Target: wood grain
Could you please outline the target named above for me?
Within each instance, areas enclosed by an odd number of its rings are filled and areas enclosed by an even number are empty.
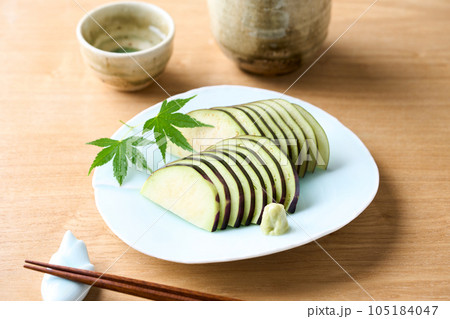
[[[110,290],[130,295],[136,296],[155,301],[241,301],[233,298],[209,294],[202,292],[150,282],[111,274],[103,272],[99,272],[77,268],[63,266],[36,261],[25,260],[24,268],[66,279],[98,288]]]
[[[450,2],[443,0],[391,0],[377,3],[288,93],[319,106],[336,117],[356,133],[371,151],[380,169],[381,179],[380,189],[374,201],[364,213],[349,225],[318,241],[376,300],[448,300],[450,296],[449,268],[450,146],[450,23]],[[108,136],[118,128],[120,119],[127,120],[142,110],[167,97],[156,84],[136,94],[116,92],[106,87],[89,72],[82,62],[75,34],[75,25],[84,13],[73,1],[37,0],[22,3],[12,0],[2,0],[0,4],[0,117],[2,121],[0,128],[0,234],[0,300],[39,300],[42,275],[22,269],[24,259],[49,260],[67,229],[86,242],[92,260],[98,271],[103,271],[128,248],[106,226],[95,207],[91,178],[85,175],[97,150],[83,143],[99,137]],[[154,259],[131,249],[110,269],[115,274],[249,300],[367,300],[368,296],[316,245],[312,243],[289,251],[260,258],[229,263],[205,265],[182,265]],[[176,23],[175,51],[166,71],[158,80],[171,95],[206,85],[237,84],[284,91],[303,71],[275,78],[253,76],[242,72],[220,52],[211,35],[205,1],[171,1],[153,0],[172,15]],[[331,25],[324,50],[371,4],[371,0],[334,0]],[[86,299],[92,300],[131,300],[135,297],[93,289]],[[89,10],[107,1],[83,0],[81,4]]]

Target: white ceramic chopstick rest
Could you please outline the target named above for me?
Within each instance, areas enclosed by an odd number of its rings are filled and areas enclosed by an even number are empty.
[[[74,236],[69,229],[65,234],[58,250],[51,258],[49,263],[59,265],[89,270],[94,270],[94,266],[90,262],[87,250],[85,243]],[[68,301],[83,300],[89,291],[89,285],[75,282],[47,274],[45,274],[41,285],[41,293],[44,301]]]

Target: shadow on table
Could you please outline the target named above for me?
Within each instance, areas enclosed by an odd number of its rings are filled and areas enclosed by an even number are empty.
[[[84,300],[87,301],[96,301],[101,300],[102,291],[103,290],[95,287],[92,287],[88,293]]]
[[[398,85],[408,85],[400,79],[404,76],[413,76],[412,71],[405,67],[404,63],[398,63],[387,58],[375,57],[369,52],[361,52],[354,48],[343,45],[337,44],[315,63],[314,59],[292,73],[280,76],[262,76],[250,74],[240,70],[229,60],[231,71],[227,71],[227,76],[222,77],[210,77],[200,73],[193,82],[192,78],[197,69],[192,70],[191,76],[184,76],[177,69],[169,67],[162,75],[157,78],[157,82],[172,95],[178,94],[201,86],[229,84],[245,85],[273,90],[281,93],[285,91],[296,81],[296,83],[286,94],[292,93],[293,88],[310,93],[319,92],[329,97],[334,95],[338,96],[343,94],[351,98],[351,94],[384,94],[387,90],[393,94],[398,91]],[[154,84],[144,90],[135,94],[145,96],[160,94],[165,98],[165,94],[158,85]],[[316,59],[326,48],[330,43],[326,43],[318,53]],[[236,83],[229,83],[228,78],[239,79]],[[219,81],[211,82],[215,78],[219,78]],[[213,67],[210,72],[215,72]],[[309,68],[313,62],[314,66]]]
[[[364,284],[365,278],[371,277],[383,262],[388,259],[393,246],[398,239],[398,230],[400,222],[400,210],[395,191],[384,176],[380,166],[380,184],[378,192],[373,202],[357,219],[338,231],[318,240],[323,249],[315,242],[291,250],[263,257],[233,262],[201,265],[186,265],[157,260],[165,272],[174,274],[175,278],[186,278],[189,283],[189,288],[246,299],[246,295],[256,299],[274,296],[268,299],[289,300],[293,298],[306,299],[325,293],[329,296],[335,294],[335,300],[346,299],[345,292],[352,289],[352,297],[356,294],[362,299],[370,299],[335,262],[340,265],[370,293],[372,288]],[[328,52],[295,86],[301,86],[301,91],[313,92],[322,91],[328,96],[339,95],[379,94],[388,91],[395,95],[395,82],[385,83],[386,77],[394,77],[401,72],[395,64],[381,59],[368,63],[367,56],[357,56],[349,48],[337,46]],[[281,77],[259,77],[242,72],[243,83],[283,92],[303,73],[305,68]],[[160,83],[167,85],[171,94],[176,94],[195,88],[171,71],[160,76]],[[138,94],[144,97],[161,89],[154,84]],[[99,293],[96,288],[88,295],[88,299],[95,300]],[[149,264],[155,261],[152,257],[145,257]],[[222,84],[222,83],[205,83],[205,85]],[[382,296],[372,295],[375,299]],[[245,79],[252,79],[248,84]]]
[[[381,180],[378,193],[371,205],[356,219],[348,225],[336,232],[318,240],[319,245],[314,242],[291,250],[267,256],[247,260],[225,263],[198,265],[184,265],[161,261],[165,271],[175,273],[177,278],[189,278],[189,283],[194,287],[204,287],[205,291],[246,299],[246,295],[259,299],[265,296],[271,296],[275,299],[288,300],[294,297],[307,298],[324,290],[329,297],[331,291],[336,291],[336,300],[346,299],[344,289],[351,289],[353,295],[360,293],[361,299],[370,299],[335,262],[340,265],[370,293],[370,287],[363,284],[365,278],[372,276],[378,264],[387,259],[391,249],[398,237],[399,213],[394,192],[389,183]],[[236,291],[236,282],[240,288]],[[372,296],[376,299],[380,296]]]

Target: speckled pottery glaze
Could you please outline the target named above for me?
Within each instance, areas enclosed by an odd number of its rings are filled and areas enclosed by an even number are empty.
[[[212,31],[217,42],[226,55],[235,61],[241,69],[253,73],[267,75],[285,74],[293,71],[311,60],[326,38],[331,15],[331,0],[208,0]]]
[[[79,23],[77,29],[77,36],[81,46],[81,53],[85,61],[99,78],[107,84],[119,90],[126,91],[134,91],[142,89],[154,82],[151,77],[155,78],[163,72],[171,56],[173,49],[173,40],[175,28],[173,20],[167,12],[154,5],[141,2],[115,2],[97,8],[86,14]],[[126,50],[125,54],[120,46]]]

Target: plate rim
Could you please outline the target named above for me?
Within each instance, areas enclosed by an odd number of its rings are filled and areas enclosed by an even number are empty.
[[[193,89],[173,95],[167,99],[175,99],[182,95],[186,95],[194,91],[205,90],[219,88],[239,88],[280,94],[280,98],[284,97],[291,98],[298,100],[333,120],[343,128],[356,140],[367,154],[374,165],[376,176],[376,185],[374,185],[372,192],[365,202],[361,204],[361,208],[355,211],[355,213],[338,225],[318,234],[311,236],[303,230],[306,234],[308,239],[300,244],[296,243],[284,246],[279,249],[275,249],[269,252],[263,252],[247,255],[244,257],[233,257],[217,258],[213,260],[206,260],[198,259],[194,261],[174,258],[164,258],[152,255],[134,246],[142,237],[140,237],[134,243],[130,243],[122,238],[117,230],[104,215],[99,206],[97,193],[99,188],[94,185],[97,171],[95,169],[92,180],[92,185],[94,189],[94,196],[97,209],[105,223],[112,232],[116,236],[129,247],[141,253],[151,257],[166,261],[184,264],[205,264],[231,262],[236,261],[256,258],[270,255],[290,250],[308,244],[337,231],[347,225],[358,217],[371,204],[377,193],[379,188],[380,180],[379,170],[375,160],[367,147],[356,134],[335,117],[324,110],[314,105],[299,98],[293,97],[271,90],[253,87],[238,85],[228,85],[217,85],[205,86]],[[158,111],[162,104],[162,101],[144,109],[125,122],[127,124],[133,121],[147,112],[154,110]],[[127,128],[124,123],[112,134],[111,138],[115,138],[122,130]]]

